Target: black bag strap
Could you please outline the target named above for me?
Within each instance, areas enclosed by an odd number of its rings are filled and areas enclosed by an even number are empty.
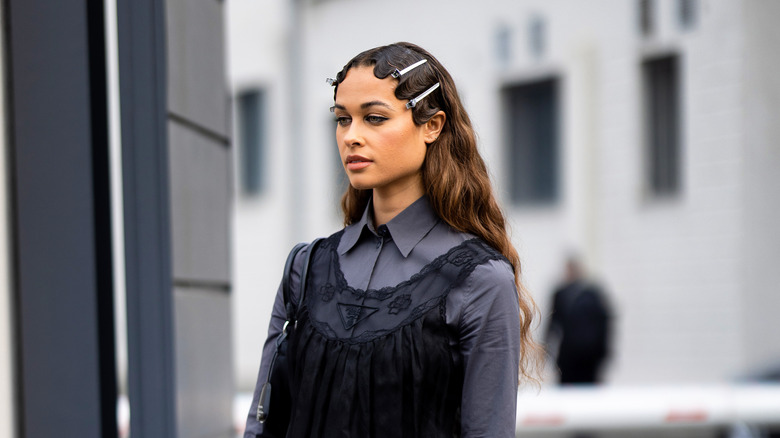
[[[297,243],[290,252],[287,258],[284,268],[282,283],[283,298],[284,300],[287,321],[290,321],[293,314],[291,314],[290,302],[291,296],[291,275],[293,263],[295,258],[302,248],[306,247],[306,243]]]
[[[322,239],[323,238],[316,238],[309,246],[304,263],[302,268],[297,305],[293,308],[289,303],[287,306],[287,320],[290,322],[294,322],[297,326],[297,312],[301,307],[303,303],[308,277],[308,272],[311,260],[317,246]]]
[[[300,243],[295,246],[288,257],[285,268],[282,285],[286,314],[286,318],[289,323],[297,320],[297,310],[301,307],[304,298],[308,275],[308,271],[312,255],[322,238],[317,238],[309,245],[305,260],[302,267],[297,305],[291,302],[292,297],[291,292],[291,278],[292,265],[297,254],[300,250],[307,245],[304,243]]]

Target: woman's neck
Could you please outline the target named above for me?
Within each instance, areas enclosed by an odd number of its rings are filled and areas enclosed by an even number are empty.
[[[388,222],[425,194],[420,185],[419,189],[413,190],[405,190],[391,195],[384,193],[380,190],[374,189],[372,199],[374,226],[377,227]]]

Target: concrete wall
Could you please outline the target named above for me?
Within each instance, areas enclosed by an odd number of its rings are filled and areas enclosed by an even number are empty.
[[[745,179],[742,194],[744,205],[743,216],[745,236],[740,249],[744,262],[741,267],[744,283],[741,321],[745,328],[743,335],[743,352],[750,370],[755,371],[769,368],[780,369],[780,340],[776,334],[780,332],[780,320],[774,311],[780,308],[780,269],[776,269],[780,258],[780,234],[777,229],[780,219],[780,128],[777,123],[780,104],[780,54],[777,49],[780,45],[780,32],[774,19],[780,15],[780,3],[752,0],[745,2],[743,19],[745,30],[745,55],[741,73],[746,84],[751,84],[743,98],[745,109],[741,119],[745,134],[741,147],[743,156],[741,172]]]
[[[232,180],[232,152],[229,97],[226,84],[223,26],[223,2],[215,0],[196,2],[181,0],[166,0],[168,76],[169,144],[174,292],[178,434],[184,437],[232,437],[233,376],[231,334],[231,309],[232,285],[230,267]]]
[[[330,181],[335,181],[334,153],[333,126],[328,108],[332,103],[332,88],[324,84],[357,52],[377,45],[404,40],[418,43],[436,55],[453,75],[479,136],[481,148],[510,219],[515,243],[524,262],[524,278],[546,315],[550,291],[559,278],[565,253],[576,248],[586,256],[592,270],[609,291],[617,313],[617,352],[608,380],[619,383],[682,382],[703,383],[731,379],[768,354],[757,334],[776,330],[768,288],[777,283],[771,268],[780,258],[770,225],[780,211],[768,198],[778,190],[776,134],[768,120],[776,115],[778,86],[767,33],[776,32],[767,21],[774,7],[765,2],[698,1],[696,25],[683,29],[677,17],[677,0],[662,0],[655,11],[656,31],[646,38],[639,31],[637,1],[601,0],[591,2],[527,0],[393,2],[341,0],[304,2],[302,19],[301,84],[291,85],[285,79],[288,13],[275,2],[238,0],[230,4],[230,74],[236,88],[255,83],[268,87],[274,103],[271,124],[273,185],[260,199],[237,199],[235,262],[237,331],[236,344],[241,389],[253,383],[272,299],[286,251],[293,244],[288,223],[292,210],[303,217],[302,229],[292,231],[305,240],[338,229],[339,219]],[[501,86],[552,76],[561,79],[561,199],[553,206],[532,208],[509,205],[500,95]],[[650,196],[644,176],[646,163],[642,125],[641,61],[658,54],[677,54],[681,64],[682,181],[680,194],[668,200]],[[545,49],[539,56],[530,49],[529,26],[533,20],[543,20]],[[290,178],[302,178],[305,188],[297,210],[286,209]],[[290,130],[301,129],[303,153],[293,158],[286,155]],[[304,98],[302,107],[290,112],[286,96],[292,86],[299,87]],[[498,37],[505,34],[506,54],[499,55]],[[295,160],[295,169],[287,167],[285,159]]]
[[[613,37],[623,41],[621,50],[604,67],[604,79],[601,88],[611,95],[604,103],[602,123],[603,141],[598,160],[603,166],[600,179],[602,262],[604,278],[614,294],[619,313],[618,354],[613,379],[628,382],[713,382],[733,377],[743,368],[739,322],[740,284],[741,201],[740,144],[744,133],[741,125],[743,82],[740,74],[742,26],[739,3],[719,2],[704,3],[696,30],[681,32],[673,15],[675,2],[662,2],[657,18],[661,28],[656,37],[641,41],[635,33],[614,32]],[[682,131],[682,190],[674,199],[656,199],[648,195],[642,176],[644,165],[639,64],[644,57],[657,52],[678,54],[681,63]]]
[[[739,15],[739,9],[724,3],[703,10],[696,30],[685,32],[676,27],[671,2],[662,2],[656,16],[660,29],[654,37],[641,40],[635,28],[611,29],[612,36],[601,41],[605,58],[601,65],[602,77],[598,89],[603,91],[599,132],[598,213],[599,269],[613,292],[618,313],[618,356],[613,369],[615,381],[709,381],[729,378],[739,367],[738,306],[739,279],[736,232],[740,231],[738,190],[739,123],[741,83],[738,76],[740,21],[727,19]],[[661,200],[648,195],[643,175],[644,160],[641,124],[641,89],[639,65],[643,59],[656,53],[676,53],[681,60],[682,120],[682,190],[676,198]],[[632,15],[630,2],[620,16]]]

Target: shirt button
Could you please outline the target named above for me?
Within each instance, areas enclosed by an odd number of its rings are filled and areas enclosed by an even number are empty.
[[[380,247],[382,244],[382,240],[381,238],[377,238],[376,243],[376,248],[380,248]]]

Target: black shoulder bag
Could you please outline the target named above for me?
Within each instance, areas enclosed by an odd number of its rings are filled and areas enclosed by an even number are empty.
[[[291,413],[292,405],[288,367],[289,359],[287,353],[288,339],[297,327],[297,313],[303,303],[310,261],[317,245],[321,239],[315,239],[309,247],[302,269],[297,306],[291,302],[291,294],[290,277],[294,260],[298,252],[307,245],[301,242],[293,248],[288,256],[285,266],[282,282],[282,289],[286,312],[286,319],[282,331],[276,339],[276,348],[269,367],[268,378],[261,388],[257,408],[257,419],[263,426],[263,432],[261,437],[276,438],[281,438],[286,435]],[[270,410],[273,405],[273,414]]]

